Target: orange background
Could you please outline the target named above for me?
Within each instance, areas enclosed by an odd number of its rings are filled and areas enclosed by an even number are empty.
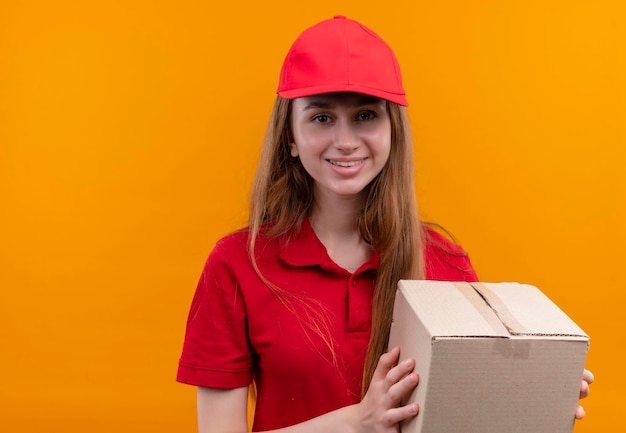
[[[400,1],[383,4],[371,0],[306,3],[280,0],[266,2],[146,1],[79,2],[9,1],[0,4],[0,428],[4,432],[195,432],[195,390],[174,381],[187,311],[203,262],[216,239],[245,223],[248,190],[274,94],[280,63],[291,42],[305,27],[338,13],[357,19],[376,30],[393,46],[402,64],[416,139],[419,199],[424,217],[441,223],[462,241],[483,280],[527,282],[539,286],[592,336],[588,365],[598,377],[586,406],[589,418],[575,426],[578,433],[620,428],[625,384],[622,356],[626,229],[626,66],[624,53],[626,8],[621,0]]]

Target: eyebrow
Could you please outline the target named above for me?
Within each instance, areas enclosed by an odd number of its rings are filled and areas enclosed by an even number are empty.
[[[311,109],[327,109],[335,107],[337,105],[334,101],[327,98],[323,98],[319,99],[314,99],[308,102],[306,106],[302,109],[303,111]],[[378,104],[383,101],[383,99],[368,95],[359,95],[359,96],[352,105],[354,107],[359,107],[374,104]]]

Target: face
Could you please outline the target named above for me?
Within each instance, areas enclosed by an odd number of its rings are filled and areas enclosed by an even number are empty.
[[[389,157],[391,141],[391,124],[385,100],[356,93],[331,93],[295,99],[292,104],[291,123],[293,137],[289,147],[292,157],[299,157],[305,169],[313,179],[316,197],[326,194],[349,197],[359,195],[370,182],[381,172]]]

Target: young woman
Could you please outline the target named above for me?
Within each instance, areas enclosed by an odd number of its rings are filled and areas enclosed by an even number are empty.
[[[400,421],[418,415],[418,406],[399,402],[419,384],[413,359],[397,364],[400,349],[386,347],[398,279],[478,280],[465,251],[419,220],[414,192],[412,142],[406,111],[406,101],[397,60],[385,42],[368,28],[344,17],[333,17],[308,29],[295,41],[282,66],[278,95],[269,124],[252,192],[249,227],[220,239],[206,262],[190,311],[177,380],[198,386],[198,413],[200,433],[239,433],[248,431],[246,412],[249,385],[254,382],[257,394],[253,431],[310,432],[396,432]],[[592,378],[585,376],[583,397]]]

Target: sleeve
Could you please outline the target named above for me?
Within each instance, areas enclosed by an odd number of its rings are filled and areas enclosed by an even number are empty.
[[[245,302],[237,282],[235,269],[231,266],[224,243],[220,241],[209,255],[200,278],[190,307],[182,353],[179,363],[177,381],[197,386],[214,388],[229,389],[246,386],[252,382],[253,366],[248,340]]]
[[[426,231],[424,247],[425,273],[428,280],[451,281],[463,281],[472,282],[479,281],[478,277],[471,263],[469,256],[460,245],[453,242],[441,234],[431,229]]]

